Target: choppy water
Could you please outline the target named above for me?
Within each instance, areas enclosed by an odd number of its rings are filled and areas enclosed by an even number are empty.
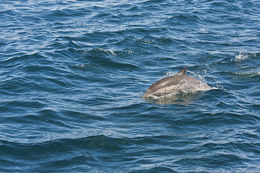
[[[104,0],[77,1],[71,0],[60,1],[48,0],[2,0],[0,4],[0,159],[0,172],[260,172],[260,35],[260,2],[256,0],[243,1],[235,0],[174,1],[168,0],[126,0],[122,1]],[[178,72],[182,67],[188,67],[190,75],[204,81],[210,86],[219,89],[198,93],[180,103],[172,102],[165,104],[145,101],[140,97],[150,85],[162,77]]]

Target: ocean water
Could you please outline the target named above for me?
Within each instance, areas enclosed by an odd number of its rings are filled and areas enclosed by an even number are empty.
[[[260,172],[260,2],[256,0],[198,0],[125,0],[121,1],[109,0],[0,0],[0,7],[0,172],[211,172]],[[147,101],[141,97],[150,85],[163,77],[175,74],[184,67],[188,67],[188,74],[203,81],[216,89],[187,96],[180,101],[169,100],[165,102]]]

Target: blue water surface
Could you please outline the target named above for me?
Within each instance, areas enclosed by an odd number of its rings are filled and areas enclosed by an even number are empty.
[[[0,6],[0,172],[211,172],[260,172],[260,2],[256,0],[243,1],[239,0],[125,0],[121,1],[105,0],[1,0]],[[216,89],[191,95],[181,101],[156,102],[144,100],[141,96],[150,85],[166,75],[176,73],[184,67],[188,67],[188,74],[205,82]]]

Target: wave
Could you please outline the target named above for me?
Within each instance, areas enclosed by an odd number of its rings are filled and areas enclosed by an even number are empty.
[[[0,128],[0,172],[226,172],[257,172],[259,163],[259,100],[259,41],[259,7],[255,2],[205,0],[202,4],[195,1],[150,0],[140,1],[68,0],[62,1],[23,1],[1,1],[0,17],[1,21],[0,40]],[[171,70],[185,66],[192,67],[191,75],[212,86],[218,86],[219,89],[193,93],[201,89],[203,85],[192,88],[186,83],[181,86],[185,93],[181,93],[179,100],[169,102],[165,99],[163,105],[156,102],[147,102],[140,97],[150,81],[154,81],[164,72],[170,72],[165,75],[172,75]]]
[[[252,78],[256,79],[258,76],[259,78],[260,72],[250,72],[246,73],[245,71],[245,73],[241,72],[234,72],[233,74],[238,77],[245,78]]]
[[[88,51],[85,51],[84,59],[82,60],[87,59],[85,60],[89,61],[89,64],[92,64],[98,68],[105,68],[111,70],[116,69],[130,71],[135,71],[139,70],[139,66],[134,63],[136,62],[126,61],[125,56],[131,54],[131,51],[114,51],[101,48],[96,48],[98,49],[92,49]]]
[[[255,150],[258,142],[250,143],[245,139],[241,139],[241,133],[233,129],[227,128],[230,126],[222,126],[225,128],[220,128],[214,133],[203,132],[199,134],[196,132],[183,132],[178,135],[172,132],[167,135],[156,135],[152,134],[139,137],[111,137],[104,135],[97,135],[93,136],[57,139],[43,142],[31,143],[10,142],[5,140],[0,140],[0,154],[8,157],[1,157],[5,165],[18,165],[20,160],[23,160],[20,166],[21,167],[33,162],[35,158],[41,156],[40,161],[37,159],[37,164],[25,169],[30,169],[37,170],[45,168],[47,170],[61,170],[65,171],[75,166],[79,168],[81,165],[85,165],[82,169],[92,171],[96,166],[100,166],[100,170],[106,169],[111,171],[120,170],[136,171],[155,170],[176,170],[183,169],[183,165],[188,166],[187,170],[191,169],[189,166],[196,164],[202,165],[202,169],[206,171],[223,162],[224,167],[240,163],[243,165],[244,162],[254,164],[252,156],[241,155],[236,153],[242,153]],[[243,133],[242,135],[250,138],[252,131],[247,134]],[[211,141],[212,137],[217,137],[218,139]],[[145,153],[147,157],[140,157]],[[157,160],[152,158],[160,156]],[[109,167],[110,162],[113,166]],[[176,167],[172,168],[173,163]],[[146,167],[143,166],[145,161]],[[120,168],[116,167],[121,164]],[[192,154],[196,151],[196,155]],[[15,164],[14,160],[18,161]]]
[[[71,150],[76,148],[79,149],[87,149],[91,150],[94,149],[115,150],[121,149],[121,145],[123,146],[126,142],[127,139],[123,138],[114,138],[103,135],[98,135],[96,136],[92,136],[80,138],[71,138],[57,139],[43,142],[35,143],[28,142],[28,143],[11,142],[4,140],[0,140],[0,144],[1,152],[4,153],[8,151],[10,152],[9,154],[15,155],[16,151],[19,156],[18,152],[19,153],[23,153],[25,151],[30,150],[34,151],[34,150],[38,152],[38,154],[51,153],[58,153],[68,150],[66,151]],[[34,155],[33,153],[30,154]]]

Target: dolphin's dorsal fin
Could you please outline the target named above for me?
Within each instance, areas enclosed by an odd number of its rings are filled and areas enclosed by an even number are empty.
[[[183,68],[178,74],[179,75],[185,75],[185,73],[187,69],[187,67]]]

